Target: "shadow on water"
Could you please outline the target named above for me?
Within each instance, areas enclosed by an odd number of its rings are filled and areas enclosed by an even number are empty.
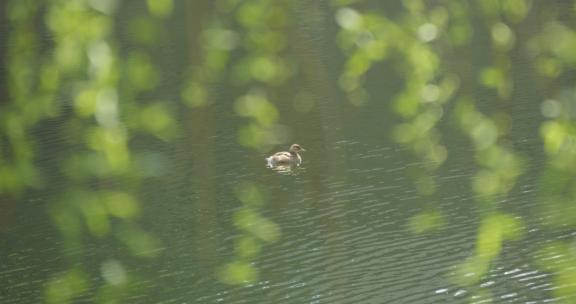
[[[136,303],[571,303],[576,296],[574,178],[576,165],[574,68],[576,39],[574,4],[568,1],[408,1],[386,4],[376,1],[190,1],[153,0],[142,2],[55,1],[48,3],[11,0],[0,3],[0,83],[0,245],[0,299],[2,303],[72,303],[77,302]],[[266,168],[264,156],[295,141],[306,148],[301,166]]]

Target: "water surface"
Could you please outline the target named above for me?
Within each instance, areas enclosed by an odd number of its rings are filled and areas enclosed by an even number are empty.
[[[541,303],[572,303],[575,293],[573,180],[576,157],[574,145],[574,4],[570,1],[456,2],[382,4],[375,1],[260,2],[215,1],[122,3],[85,1],[25,5],[16,0],[0,4],[0,48],[1,64],[0,142],[0,299],[5,303]],[[286,175],[266,168],[265,157],[294,143],[304,146],[303,165]]]

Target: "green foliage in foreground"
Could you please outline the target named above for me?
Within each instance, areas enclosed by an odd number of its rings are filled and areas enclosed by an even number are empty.
[[[473,254],[455,266],[454,283],[474,288],[498,258],[506,254],[504,244],[521,239],[530,223],[519,215],[511,214],[501,203],[517,190],[518,180],[529,171],[527,167],[537,156],[522,152],[517,136],[540,136],[545,167],[539,174],[537,213],[549,218],[541,229],[552,231],[576,227],[576,214],[571,211],[576,194],[576,133],[573,76],[576,65],[576,32],[573,26],[575,4],[566,8],[543,1],[400,1],[392,6],[375,1],[330,1],[324,22],[307,15],[304,1],[224,0],[184,4],[169,0],[147,0],[142,10],[129,16],[119,1],[57,1],[10,0],[5,4],[11,31],[6,39],[7,98],[0,106],[0,199],[17,200],[33,189],[45,189],[53,186],[37,165],[41,143],[31,131],[44,128],[55,119],[63,122],[54,132],[65,139],[55,167],[67,187],[49,201],[48,214],[60,234],[68,263],[44,281],[43,292],[47,303],[66,303],[90,294],[103,303],[114,303],[139,292],[136,286],[138,274],[125,264],[130,258],[151,259],[162,253],[162,242],[142,228],[138,221],[144,212],[139,192],[146,180],[155,177],[159,164],[135,148],[139,140],[167,143],[190,130],[178,115],[197,115],[193,131],[199,143],[208,143],[210,135],[197,130],[211,123],[210,110],[219,105],[227,108],[242,120],[235,137],[242,147],[261,152],[290,139],[290,129],[281,124],[284,107],[303,114],[318,108],[325,133],[330,133],[330,107],[318,105],[306,90],[286,93],[305,78],[320,83],[323,78],[315,56],[302,51],[312,28],[327,36],[326,23],[337,28],[332,46],[345,60],[336,85],[351,106],[359,107],[385,102],[400,120],[389,134],[393,140],[407,148],[422,165],[408,172],[423,200],[423,212],[408,220],[408,227],[417,234],[437,230],[450,222],[436,206],[440,196],[436,175],[450,159],[450,151],[458,148],[445,141],[443,134],[457,129],[467,142],[476,173],[469,183],[481,218]],[[233,242],[234,258],[215,267],[218,279],[227,284],[241,285],[258,281],[258,271],[252,262],[267,245],[281,239],[281,228],[260,214],[267,197],[258,181],[246,181],[232,190],[240,206],[233,219],[240,236]],[[165,44],[170,19],[179,9],[195,14],[192,22],[178,25],[187,28],[190,66],[177,71],[187,77],[174,94],[156,94],[165,72],[154,53],[155,46]],[[572,266],[576,256],[575,245],[568,240],[540,245],[535,264],[554,275],[554,295],[560,299],[575,295],[576,277]],[[513,123],[518,114],[511,108],[525,94],[538,105],[532,128],[539,134],[514,129]],[[389,94],[376,96],[367,88],[371,75],[392,74],[402,85]],[[100,255],[91,265],[84,264],[87,248],[103,239],[116,243],[123,253],[105,257]],[[196,181],[204,181],[211,169],[200,166]],[[233,97],[219,95],[218,86],[232,87]],[[548,257],[561,255],[566,262],[558,264]],[[98,282],[88,280],[95,272],[104,279]],[[119,16],[128,18],[125,25],[118,24]],[[531,88],[534,92],[518,92],[519,88]],[[572,11],[568,18],[563,13],[564,8]],[[200,152],[210,155],[208,146]],[[51,37],[47,43],[41,33]]]

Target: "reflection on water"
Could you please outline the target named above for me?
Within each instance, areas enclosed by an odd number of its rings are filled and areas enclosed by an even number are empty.
[[[141,2],[54,1],[49,3],[10,0],[0,3],[0,40],[1,72],[0,101],[0,245],[0,299],[2,303],[72,303],[76,302],[167,303],[572,303],[576,297],[574,181],[576,158],[574,115],[575,5],[568,1],[412,1],[381,3],[377,1],[283,2],[264,0],[187,2],[160,0]],[[264,154],[295,141],[307,148],[303,165],[264,165]]]
[[[291,165],[279,165],[277,166],[269,167],[269,169],[278,172],[279,174],[288,175],[297,175],[301,173],[304,169],[299,166]]]

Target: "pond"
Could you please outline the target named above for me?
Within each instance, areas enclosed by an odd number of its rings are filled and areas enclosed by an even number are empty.
[[[13,0],[0,2],[0,246],[0,299],[2,303],[554,303],[576,302],[576,186],[576,3],[572,1],[346,1],[197,0],[99,1],[85,0],[36,2]],[[279,170],[267,167],[265,158],[296,143],[302,145],[302,164]]]

